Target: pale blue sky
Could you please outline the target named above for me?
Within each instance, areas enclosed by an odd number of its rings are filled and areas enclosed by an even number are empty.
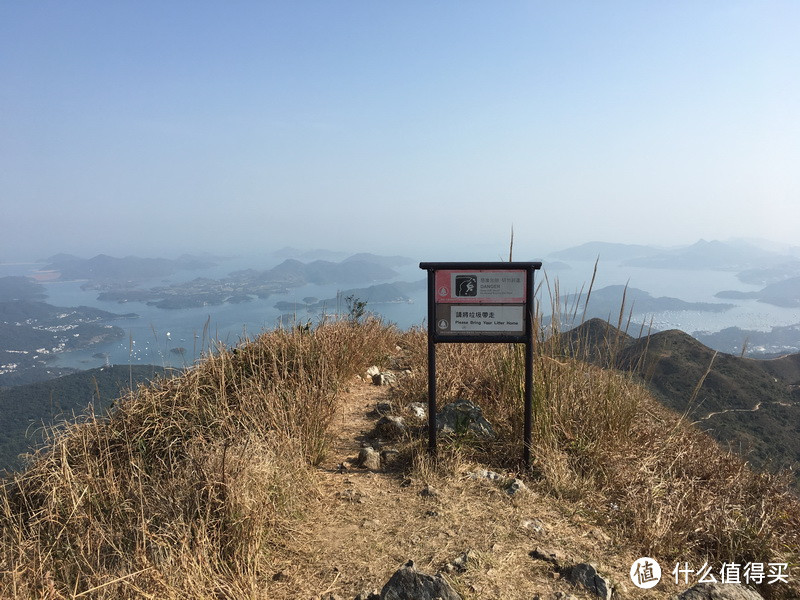
[[[151,255],[202,250],[221,252],[269,250],[284,245],[413,254],[428,260],[463,257],[496,260],[514,223],[520,260],[588,240],[672,244],[752,235],[800,245],[800,1],[462,2],[287,1],[283,2],[23,2],[0,0],[0,202],[3,208],[0,259],[61,252]]]

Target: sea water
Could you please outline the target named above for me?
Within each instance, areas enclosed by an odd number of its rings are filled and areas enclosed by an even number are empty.
[[[84,282],[43,282],[48,297],[45,301],[56,306],[89,306],[116,313],[137,313],[136,319],[122,318],[108,322],[125,331],[124,339],[83,350],[61,353],[56,366],[85,369],[110,364],[155,364],[167,367],[183,367],[191,364],[205,352],[218,344],[231,346],[277,326],[279,317],[287,312],[276,309],[274,303],[281,301],[297,303],[296,317],[299,322],[319,321],[320,311],[308,313],[301,298],[312,296],[321,299],[334,298],[341,290],[371,285],[309,284],[263,299],[256,298],[246,303],[179,309],[162,309],[139,302],[116,303],[98,301],[98,290],[81,289]],[[654,330],[679,329],[691,333],[698,331],[718,331],[727,327],[767,331],[773,327],[800,323],[800,310],[777,307],[751,300],[719,300],[713,295],[722,290],[754,291],[760,288],[741,283],[733,272],[701,270],[649,269],[626,266],[615,262],[599,263],[594,284],[594,290],[610,285],[626,285],[643,290],[656,297],[667,296],[690,302],[722,302],[734,304],[734,308],[723,312],[687,311],[665,311],[651,314],[639,313],[634,305],[633,322],[652,322]],[[543,314],[548,314],[552,296],[556,288],[563,295],[588,291],[594,268],[594,262],[571,261],[568,269],[546,270],[537,272],[535,276],[536,297]],[[424,287],[409,294],[411,302],[367,305],[367,309],[403,329],[424,324],[427,311],[427,293]],[[218,279],[234,271],[247,268],[263,270],[273,267],[277,260],[239,258],[208,269],[185,271],[171,277],[140,283],[139,289],[168,285],[201,277]],[[427,274],[415,263],[396,269],[398,275],[390,281],[421,281]],[[0,265],[0,275],[31,275],[43,265],[34,264]],[[342,299],[338,306],[325,307],[325,314],[346,313],[347,307]]]

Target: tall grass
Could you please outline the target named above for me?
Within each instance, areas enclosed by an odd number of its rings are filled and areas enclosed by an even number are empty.
[[[532,475],[541,490],[578,505],[617,533],[619,538],[643,555],[686,561],[694,559],[737,563],[787,561],[796,565],[800,557],[800,503],[789,491],[787,477],[753,472],[742,459],[721,449],[711,438],[655,401],[638,375],[636,363],[627,371],[597,366],[598,356],[606,366],[618,365],[625,336],[612,327],[585,327],[582,335],[560,329],[580,312],[581,305],[562,306],[554,299],[552,319],[545,325],[539,314],[534,323],[534,362]],[[522,471],[524,351],[523,345],[491,344],[441,344],[437,346],[437,382],[439,406],[460,397],[479,403],[497,431],[497,440],[470,446],[466,451],[469,458],[495,467]],[[400,380],[395,391],[399,401],[423,400],[428,395],[425,371]],[[418,364],[424,364],[427,339],[422,331],[405,333],[403,343]],[[617,318],[623,329],[628,326],[624,302]],[[557,282],[551,296],[559,299]]]
[[[92,417],[54,432],[49,448],[36,455],[26,471],[3,483],[0,493],[0,598],[109,598],[148,597],[237,598],[260,597],[272,549],[284,535],[289,535],[314,487],[309,468],[323,458],[342,383],[369,362],[381,362],[395,343],[396,331],[371,318],[364,323],[330,322],[315,328],[278,329],[231,348],[220,347],[183,375],[134,390],[119,401],[107,420]]]

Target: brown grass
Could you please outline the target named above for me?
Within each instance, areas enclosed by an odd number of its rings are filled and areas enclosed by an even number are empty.
[[[372,319],[362,324],[332,322],[307,331],[301,328],[272,331],[232,349],[220,348],[182,376],[137,389],[121,400],[107,420],[90,419],[54,432],[50,448],[34,457],[27,471],[4,483],[0,495],[0,596],[7,598],[143,598],[147,597],[238,598],[259,597],[271,553],[290,532],[314,487],[310,467],[324,457],[330,423],[336,411],[340,385],[366,362],[382,362],[394,346],[395,331]]]
[[[298,549],[296,540],[314,539],[304,527],[317,519],[309,509],[334,510],[317,501],[319,473],[312,468],[325,459],[344,383],[371,363],[386,366],[398,343],[403,351],[395,361],[411,368],[392,390],[394,405],[427,399],[426,334],[418,329],[401,333],[371,318],[363,323],[345,321],[269,332],[233,348],[220,348],[182,376],[138,389],[121,399],[107,420],[89,419],[55,432],[50,447],[33,458],[27,471],[5,482],[0,493],[0,596],[12,598],[264,598],[277,566],[291,564],[289,557],[308,555],[313,549]],[[423,547],[429,565],[439,565],[470,545],[476,549],[480,569],[511,581],[527,559],[493,551],[510,540],[527,541],[510,521],[493,534],[469,529],[479,514],[490,517],[510,502],[515,520],[524,519],[543,501],[611,531],[629,553],[697,563],[797,561],[800,542],[800,505],[779,476],[753,473],[740,459],[719,449],[711,439],[656,403],[632,375],[592,366],[561,345],[561,337],[537,327],[535,363],[533,471],[521,468],[523,348],[509,345],[442,344],[437,348],[439,405],[461,396],[480,404],[500,435],[490,443],[461,438],[441,442],[442,458],[436,465],[426,458],[421,440],[408,441],[409,471],[418,484],[386,500],[402,504],[402,494],[412,494],[417,511],[407,526],[436,530],[423,508],[429,503],[457,530],[436,543],[403,528],[403,522],[389,525],[405,551]],[[505,492],[464,479],[464,471],[479,465],[524,477],[535,492],[526,500],[509,500]],[[419,481],[451,490],[452,499],[421,500]],[[381,540],[384,529],[370,530],[378,511],[357,528],[363,538]],[[454,576],[459,590],[481,589],[476,575]],[[331,532],[339,552],[352,552],[333,522]],[[764,588],[774,596],[798,594],[797,586]],[[582,552],[592,547],[588,541],[578,544]],[[399,565],[408,556],[390,556]]]
[[[721,566],[722,562],[788,562],[796,568],[800,557],[800,502],[789,491],[788,477],[753,472],[740,457],[722,450],[712,439],[657,403],[634,374],[604,369],[571,357],[582,354],[573,347],[565,349],[562,336],[540,334],[535,345],[533,472],[536,488],[579,507],[642,556],[657,556],[668,561],[704,561]],[[443,344],[437,346],[438,406],[460,397],[477,402],[498,432],[498,440],[476,444],[453,440],[464,457],[495,468],[521,472],[524,352],[522,346],[497,345]],[[401,379],[395,391],[397,403],[423,400],[428,396],[425,372]],[[423,332],[408,332],[401,343],[420,361],[427,342]],[[787,588],[763,586],[762,592],[778,598]],[[795,583],[787,598],[800,593]]]

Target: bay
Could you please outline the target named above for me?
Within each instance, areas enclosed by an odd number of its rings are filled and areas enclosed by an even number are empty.
[[[44,282],[48,303],[58,306],[90,306],[113,312],[139,314],[138,319],[121,319],[110,322],[126,331],[125,339],[84,350],[62,353],[57,360],[57,366],[86,369],[109,364],[154,364],[166,367],[182,367],[192,364],[206,351],[218,344],[231,346],[275,327],[283,312],[273,307],[278,300],[297,304],[296,315],[299,322],[320,320],[320,312],[308,313],[302,299],[311,295],[319,299],[334,298],[344,289],[371,285],[305,285],[265,299],[254,298],[247,303],[167,310],[137,302],[118,303],[98,301],[98,291],[81,289],[82,282]],[[607,261],[598,265],[594,290],[610,285],[626,285],[643,290],[654,296],[668,296],[691,302],[722,302],[713,295],[723,289],[751,291],[759,288],[740,283],[733,272],[701,270],[644,269]],[[651,314],[640,312],[633,306],[633,322],[652,322],[653,330],[678,329],[691,333],[698,331],[718,331],[727,327],[768,331],[774,326],[800,324],[800,310],[776,307],[753,300],[736,300],[732,309],[722,312],[688,311],[667,311]],[[549,315],[553,295],[557,289],[562,296],[588,289],[594,266],[592,262],[571,261],[568,269],[544,270],[536,274],[537,299],[542,314]],[[183,282],[199,277],[218,279],[234,271],[247,268],[265,270],[280,262],[268,257],[243,257],[223,262],[213,268],[183,272],[173,277],[140,283],[140,289]],[[411,303],[375,304],[366,308],[403,329],[424,324],[427,310],[426,290],[422,288],[409,294]],[[398,269],[398,275],[390,281],[419,281],[427,275],[416,262]],[[31,275],[43,265],[34,264],[0,265],[0,275]],[[338,306],[325,306],[324,314],[346,313],[347,306],[342,300]],[[615,323],[615,315],[608,315]]]

